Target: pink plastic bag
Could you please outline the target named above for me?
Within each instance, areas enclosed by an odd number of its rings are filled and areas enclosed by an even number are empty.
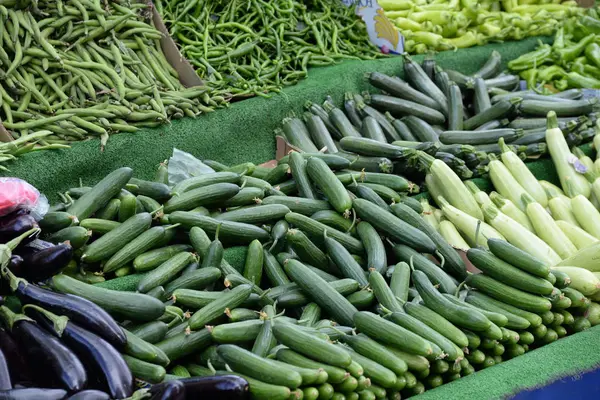
[[[0,178],[0,217],[11,213],[19,209],[24,209],[29,210],[31,215],[38,221],[48,212],[49,205],[46,197],[42,194],[34,187],[25,181],[17,178]]]

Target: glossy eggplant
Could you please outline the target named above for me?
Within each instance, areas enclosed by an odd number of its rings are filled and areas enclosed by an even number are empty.
[[[0,327],[0,349],[7,361],[9,368],[10,377],[13,384],[20,382],[31,382],[31,375],[28,367],[23,355],[20,351],[18,345],[9,333]]]
[[[37,223],[31,215],[17,213],[13,213],[0,219],[0,243],[5,243],[34,228],[37,227]]]
[[[87,383],[87,374],[83,365],[76,355],[56,338],[43,329],[39,325],[23,315],[16,314],[6,307],[0,306],[0,317],[6,326],[10,327],[12,335],[18,343],[20,349],[28,363],[37,382],[50,387],[57,387],[65,389],[70,393],[74,393],[84,389]]]
[[[204,398],[214,400],[239,400],[250,398],[248,382],[244,379],[238,376],[232,375],[223,375],[217,376],[196,377],[181,379],[180,381],[184,384],[185,388],[186,400]]]
[[[66,400],[110,400],[111,397],[106,393],[98,390],[85,390],[72,395]]]
[[[12,385],[10,377],[10,374],[8,366],[8,362],[4,354],[0,348],[0,390],[8,390],[12,389]]]
[[[158,384],[150,386],[149,393],[151,395],[150,400],[186,400],[186,392],[184,383],[180,380],[171,380]]]
[[[61,318],[46,311],[41,311],[36,307],[25,307],[26,314],[47,330],[55,335],[77,355],[88,371],[93,372],[112,399],[123,399],[129,397],[133,392],[133,377],[121,354],[108,342],[65,318]]]
[[[20,388],[16,389],[8,390],[4,391],[0,391],[0,400],[33,400],[31,399],[40,400],[58,400],[65,399],[67,395],[67,391],[60,389],[34,388]]]
[[[47,246],[45,242],[38,239],[23,247],[23,251],[17,250],[17,254],[23,258],[19,276],[33,282],[38,282],[49,278],[58,273],[71,261],[73,254],[73,247],[68,243],[62,243],[55,245]],[[36,247],[30,246],[36,243]]]
[[[9,275],[10,285],[14,293],[23,304],[34,304],[59,315],[64,315],[74,322],[100,336],[119,349],[122,349],[126,343],[126,338],[125,334],[112,317],[104,310],[92,302],[77,296],[57,293],[41,288],[37,285],[28,283],[24,280]]]

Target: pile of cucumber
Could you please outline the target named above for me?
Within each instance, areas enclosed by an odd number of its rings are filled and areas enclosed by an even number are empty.
[[[69,241],[75,250],[72,263],[48,281],[53,291],[85,297],[108,312],[128,331],[127,363],[136,379],[154,385],[193,376],[239,375],[247,381],[252,399],[374,399],[410,397],[459,378],[600,322],[599,306],[568,286],[567,275],[548,273],[549,266],[503,241],[494,241],[490,252],[476,247],[469,251],[469,259],[485,273],[479,276],[468,274],[464,260],[427,219],[421,202],[405,195],[414,185],[399,176],[348,170],[349,162],[335,154],[290,153],[286,162],[270,170],[247,163],[232,167],[206,160],[215,172],[192,177],[169,187],[166,166],[160,165],[154,181],[135,179],[130,167],[115,170],[94,186],[70,189],[39,223],[50,240]],[[92,284],[108,279],[135,280],[137,292],[120,292]],[[224,258],[225,247],[248,246],[244,265],[237,269]],[[523,282],[503,270],[508,267],[528,277]],[[442,168],[417,151],[420,160]]]
[[[343,106],[338,107],[330,97],[321,105],[308,101],[305,106],[306,110],[302,118],[292,117],[286,118],[276,132],[295,148],[308,153],[322,151],[349,159],[354,169],[378,172],[400,174],[418,182],[422,176],[408,149],[421,150],[446,163],[464,180],[487,173],[488,155],[502,152],[497,142],[501,138],[521,159],[536,158],[548,152],[545,141],[546,115],[551,110],[557,113],[560,126],[570,147],[591,141],[595,133],[598,107],[597,99],[583,99],[581,90],[576,89],[548,95],[541,95],[532,90],[518,90],[520,81],[519,76],[501,73],[501,55],[494,51],[480,70],[470,76],[438,67],[434,59],[425,59],[421,65],[405,56],[403,65],[404,79],[374,71],[368,75],[368,82],[382,93],[346,94]]]

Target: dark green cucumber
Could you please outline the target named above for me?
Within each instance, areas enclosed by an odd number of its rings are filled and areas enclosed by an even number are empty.
[[[269,173],[263,179],[269,183],[269,184],[274,185],[286,181],[291,176],[289,175],[290,169],[290,165],[283,163],[279,163],[278,165],[271,169]]]
[[[331,207],[327,201],[312,199],[307,199],[299,197],[283,196],[269,196],[264,198],[262,204],[265,205],[278,204],[286,206],[293,212],[309,216],[319,211],[331,210]]]
[[[386,347],[373,340],[363,333],[356,335],[346,335],[342,337],[342,341],[347,344],[358,353],[365,357],[377,362],[383,366],[388,368],[398,375],[404,374],[408,368],[407,363],[402,358],[390,353]]]
[[[254,240],[249,244],[245,262],[244,269],[243,273],[244,277],[252,282],[256,285],[260,285],[262,277],[263,267],[263,248],[259,240]]]
[[[259,188],[251,187],[244,187],[246,188],[241,188],[239,192],[234,196],[225,201],[222,205],[226,208],[230,208],[249,205],[260,204],[265,195],[264,190]]]
[[[384,278],[378,271],[374,270],[370,272],[368,281],[371,288],[380,305],[386,309],[392,312],[402,312],[404,311],[401,304],[397,299],[387,284]]]
[[[456,292],[457,287],[452,278],[439,267],[427,258],[410,247],[403,245],[393,245],[393,251],[399,261],[401,261],[411,265],[413,268],[426,274],[427,278],[435,285],[438,285],[438,290],[443,293],[448,293],[452,294]]]
[[[368,104],[381,111],[385,112],[389,112],[396,117],[400,117],[409,115],[418,117],[432,124],[442,124],[446,121],[444,114],[437,110],[412,101],[385,95],[373,94],[364,99]]]
[[[368,269],[374,269],[381,273],[387,268],[387,259],[384,244],[379,234],[372,225],[365,221],[361,221],[357,226],[357,233],[363,244],[368,258]]]
[[[473,84],[474,94],[473,99],[474,113],[478,114],[490,108],[491,106],[491,102],[487,87],[483,78],[479,77],[475,77]]]
[[[499,327],[504,327],[508,322],[508,318],[504,314],[493,312],[483,309],[461,300],[451,294],[444,294],[444,297],[456,304],[463,306],[470,307],[477,310],[486,316],[491,322]]]
[[[187,211],[199,206],[218,205],[227,200],[237,195],[240,189],[237,185],[230,183],[217,183],[215,184],[194,189],[188,191],[174,196],[164,205],[164,212],[170,214],[176,211]]]
[[[49,236],[48,240],[53,243],[58,243],[69,242],[73,249],[78,249],[84,246],[89,240],[93,232],[84,227],[78,226],[72,226],[70,227],[64,228],[56,232]]]
[[[354,306],[359,310],[363,310],[369,308],[375,302],[375,297],[373,291],[368,289],[364,289],[355,292],[347,296],[346,295],[346,299]]]
[[[350,278],[356,280],[362,286],[368,286],[368,281],[365,275],[365,272],[345,247],[334,239],[327,236],[327,232],[326,231],[324,240],[327,253],[331,259],[339,269],[344,277]]]
[[[267,249],[263,249],[263,258],[264,262],[263,267],[264,272],[272,286],[278,286],[283,285],[289,283],[289,280],[283,269],[276,258]]]
[[[239,243],[248,243],[255,239],[267,242],[270,238],[268,232],[261,228],[253,225],[229,221],[221,221],[210,217],[199,215],[189,212],[176,211],[169,216],[170,223],[180,223],[186,228],[198,227],[203,229],[209,234],[214,235],[220,225],[219,237],[224,241]]]
[[[325,271],[331,271],[332,269],[326,254],[305,235],[302,231],[295,229],[289,229],[286,235],[286,241],[294,251],[300,260]]]
[[[253,287],[249,285],[240,285],[230,291],[218,299],[207,305],[193,314],[189,321],[189,325],[192,330],[201,328],[215,319],[224,313],[225,309],[230,308],[234,308],[240,305],[249,297]]]
[[[315,303],[309,303],[303,308],[302,313],[299,319],[299,324],[305,326],[312,327],[319,319],[321,315],[321,308]]]
[[[530,326],[534,327],[538,326],[543,322],[539,315],[526,311],[506,303],[499,301],[480,292],[470,291],[465,300],[471,304],[490,311],[504,314],[508,319],[507,328],[516,329],[526,329]]]
[[[403,159],[413,154],[414,150],[401,147],[390,144],[381,142],[373,139],[360,137],[345,137],[340,140],[340,145],[343,150],[354,153],[366,156],[379,157],[385,157],[391,159]]]
[[[322,363],[306,357],[305,356],[287,348],[282,348],[277,351],[276,355],[277,359],[288,364],[310,369],[321,369],[327,373],[329,383],[340,383],[346,379],[350,374],[343,369],[326,363]]]
[[[139,255],[134,259],[133,264],[136,271],[143,272],[154,269],[175,255],[182,252],[190,251],[193,247],[183,244],[178,244],[151,250]]]
[[[360,186],[365,186],[371,189],[381,197],[385,202],[389,204],[396,203],[402,201],[402,197],[399,193],[388,187],[383,185],[370,183],[361,183]]]
[[[305,152],[317,152],[319,151],[310,138],[310,135],[305,125],[301,119],[293,117],[287,117],[282,122],[282,132],[289,144]]]
[[[137,201],[142,207],[145,212],[153,213],[160,209],[162,205],[157,201],[149,197],[141,195],[137,195]]]
[[[403,262],[399,262],[394,266],[394,270],[392,274],[390,284],[390,288],[392,292],[397,299],[402,302],[402,304],[408,301],[408,291],[410,284],[410,267],[407,263]]]
[[[305,306],[306,304],[310,303],[311,299],[304,291],[298,290],[289,290],[277,297],[277,305],[283,308],[292,308]],[[347,296],[357,291],[359,286],[358,282],[352,279],[340,279],[329,283],[328,283],[331,288],[343,296]]]
[[[334,170],[340,170],[348,168],[350,166],[350,162],[345,158],[335,154],[319,153],[297,153],[305,159],[312,158],[318,158],[324,161],[328,165],[330,169]],[[290,154],[281,158],[278,162],[281,163],[290,163]]]
[[[385,388],[392,388],[396,386],[397,377],[394,371],[382,365],[377,361],[375,361],[356,352],[350,347],[338,344],[338,347],[348,351],[353,360],[363,368],[365,374],[372,382],[372,383],[380,385]]]
[[[238,307],[239,308],[229,309],[225,311],[225,312],[230,322],[234,323],[237,322],[241,322],[251,320],[256,320],[260,318],[259,314],[257,311],[250,309]]]
[[[136,196],[130,192],[124,189],[122,189],[118,197],[120,204],[118,212],[118,221],[122,223],[137,213],[138,204]]]
[[[403,192],[410,191],[411,187],[411,183],[403,177],[397,175],[385,174],[373,172],[342,172],[337,174],[338,178],[343,184],[348,185],[352,184],[355,181],[359,183],[369,183],[382,185],[399,192]]]
[[[314,199],[318,198],[311,184],[310,180],[307,173],[307,162],[301,154],[297,152],[292,152],[289,156],[289,163],[292,174],[298,188],[299,195],[304,198]]]
[[[162,341],[156,344],[156,346],[163,351],[172,362],[193,354],[198,353],[211,344],[211,335],[208,329],[205,328],[200,330],[180,333]]]
[[[159,300],[144,294],[112,290],[84,283],[63,274],[59,274],[52,277],[52,285],[54,289],[62,293],[77,295],[93,302],[110,313],[129,319],[137,321],[149,321],[159,318],[165,311],[165,306]]]
[[[467,256],[473,265],[489,276],[512,287],[523,290],[527,292],[542,295],[549,295],[553,289],[553,285],[545,279],[533,276],[530,274],[519,269],[497,257],[492,253],[484,249],[472,248],[467,251]]]
[[[171,362],[163,351],[150,343],[140,338],[133,333],[123,328],[127,338],[127,343],[125,347],[125,353],[138,359],[165,367]]]
[[[362,171],[380,173],[392,173],[394,165],[390,159],[383,157],[376,157],[360,156],[360,155],[343,151],[341,151],[336,154],[350,161],[349,170],[358,171]]]
[[[473,275],[469,275],[466,280],[467,284],[500,301],[527,311],[539,313],[550,310],[552,305],[549,301],[541,296],[537,296],[514,288],[482,274],[477,274]]]
[[[396,347],[401,350],[424,356],[428,356],[432,354],[432,348],[429,342],[417,335],[405,329],[370,312],[361,311],[356,313],[354,317],[355,326],[362,332],[374,339],[389,345]]]
[[[214,301],[223,298],[229,292],[223,291],[225,292],[204,291],[189,289],[176,289],[172,296],[175,303],[184,307],[188,307],[191,309],[199,309],[208,305]],[[256,307],[260,301],[260,297],[256,294],[253,293],[244,301],[239,305],[245,307]]]
[[[167,324],[163,322],[159,321],[153,321],[131,328],[131,332],[141,339],[149,343],[154,344],[164,339],[166,333],[168,329]]]
[[[313,183],[314,183],[323,191],[329,202],[337,212],[344,213],[352,207],[352,201],[346,189],[336,176],[323,160],[316,158],[309,158],[307,161],[307,173]]]
[[[44,232],[56,232],[60,230],[71,226],[74,224],[79,222],[76,217],[64,211],[47,212],[42,219],[37,223]]]
[[[149,229],[133,239],[112,256],[103,264],[103,272],[112,272],[124,266],[128,263],[133,261],[137,256],[149,250],[162,244],[169,228],[165,228],[164,226],[156,226]]]
[[[343,232],[347,232],[355,234],[353,220],[349,218],[346,218],[333,210],[323,210],[317,212],[311,216],[311,218],[326,225],[330,226]]]
[[[421,231],[398,218],[390,212],[382,209],[382,208],[364,199],[355,199],[353,205],[358,215],[361,219],[370,223],[381,232],[387,234],[391,239],[412,247],[415,249],[428,253],[433,253],[436,248],[435,244]]]
[[[132,373],[136,378],[141,379],[147,382],[152,383],[158,384],[164,380],[166,374],[166,370],[161,366],[138,359],[127,355],[123,355],[123,358],[127,364]]]
[[[176,196],[195,189],[221,183],[241,184],[242,175],[232,172],[214,172],[216,173],[205,174],[189,178],[182,181],[175,185],[172,190],[172,194]]]
[[[206,268],[202,268],[183,275],[176,279],[168,283],[165,287],[165,296],[168,298],[172,296],[174,291],[178,289],[186,289],[201,290],[218,280],[222,275],[220,269],[208,267]]]
[[[171,196],[171,191],[166,184],[162,183],[131,178],[127,184],[125,188],[135,195],[141,195],[149,197],[158,201],[164,201],[168,200]]]
[[[124,188],[127,182],[131,179],[133,172],[132,168],[124,167],[116,170],[110,173],[93,187],[92,189],[84,194],[71,205],[67,210],[68,213],[80,220],[88,218],[97,211],[103,207]]]
[[[272,204],[270,205],[259,205],[241,209],[234,210],[223,213],[217,215],[216,219],[220,221],[227,221],[250,224],[263,224],[283,218],[290,210],[287,206],[279,204]]]
[[[251,320],[221,324],[212,327],[207,325],[207,328],[211,333],[212,339],[217,343],[221,344],[226,343],[246,343],[254,341],[258,335],[263,324],[262,320],[254,319],[256,320]]]
[[[89,263],[97,262],[108,259],[149,228],[152,221],[152,216],[148,213],[141,213],[134,216],[117,227],[93,242],[84,249],[84,253],[81,257],[82,261]]]
[[[424,306],[414,303],[406,303],[404,306],[406,312],[410,315],[418,319],[450,340],[461,348],[466,348],[469,344],[467,336],[458,328],[445,318],[434,311]]]
[[[389,207],[385,200],[377,193],[371,188],[363,184],[357,184],[355,185],[350,185],[348,188],[352,193],[356,195],[360,198],[371,202],[376,205],[385,210],[389,210]]]
[[[357,310],[339,293],[328,283],[307,267],[298,261],[294,260],[288,260],[284,265],[285,273],[304,291],[309,294],[313,301],[343,325],[351,326],[353,322],[353,317]]]

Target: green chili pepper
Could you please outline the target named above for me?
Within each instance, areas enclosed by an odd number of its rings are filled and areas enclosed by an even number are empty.
[[[584,52],[586,48],[590,43],[594,41],[596,35],[590,35],[580,40],[577,44],[570,46],[558,49],[554,49],[554,55],[562,65],[566,65],[577,57]]]

